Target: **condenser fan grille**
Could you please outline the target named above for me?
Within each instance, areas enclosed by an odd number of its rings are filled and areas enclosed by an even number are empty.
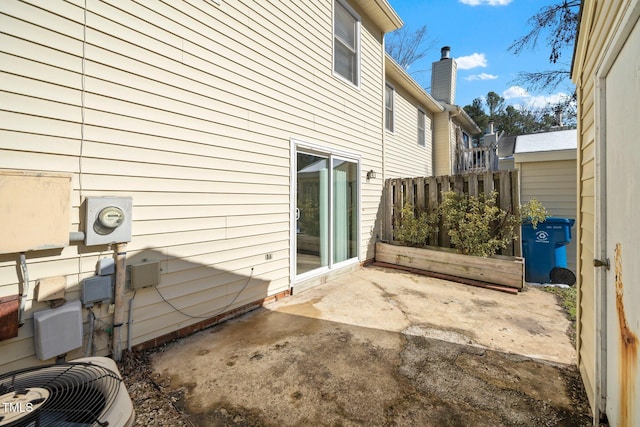
[[[76,426],[107,425],[100,419],[100,415],[108,411],[116,398],[122,381],[118,374],[104,367],[84,362],[70,362],[66,363],[43,366],[11,372],[0,376],[0,426],[26,426]]]

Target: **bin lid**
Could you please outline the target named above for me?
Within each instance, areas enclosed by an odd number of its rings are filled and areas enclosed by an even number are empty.
[[[566,224],[570,227],[574,226],[575,220],[575,219],[568,218],[554,217],[549,217],[543,222],[538,223],[541,224]],[[522,223],[524,224],[522,225],[530,225],[531,223],[529,219],[524,219]]]

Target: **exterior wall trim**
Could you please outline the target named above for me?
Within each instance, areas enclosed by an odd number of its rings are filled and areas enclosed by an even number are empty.
[[[296,238],[295,210],[296,170],[296,156],[299,149],[311,152],[316,152],[324,154],[329,154],[334,158],[341,158],[356,162],[357,166],[358,185],[357,192],[359,211],[361,210],[362,198],[362,168],[361,164],[362,156],[359,154],[327,146],[314,143],[291,137],[290,142],[290,242],[289,249],[290,257],[289,268],[290,272],[289,291],[292,292],[292,289],[297,282],[304,282],[316,277],[326,276],[347,266],[354,264],[360,265],[363,258],[362,249],[362,215],[358,214],[357,225],[357,257],[333,265],[331,269],[328,267],[312,271],[296,277],[295,266],[296,248],[295,244]]]
[[[606,158],[606,138],[607,132],[606,111],[606,78],[634,27],[640,18],[640,0],[632,0],[618,12],[621,19],[615,19],[618,23],[613,29],[612,36],[606,43],[603,49],[604,54],[597,65],[595,71],[594,107],[596,132],[595,139],[595,214],[599,216],[594,222],[594,255],[604,260],[607,256],[606,241],[607,237]],[[596,324],[595,337],[595,376],[593,412],[594,418],[606,412],[608,379],[607,374],[607,291],[606,272],[603,268],[594,272],[595,320]]]
[[[569,160],[577,160],[577,149],[569,149],[567,150],[560,150],[537,152],[526,153],[522,153],[514,154],[513,158],[516,163],[535,162],[546,161]]]

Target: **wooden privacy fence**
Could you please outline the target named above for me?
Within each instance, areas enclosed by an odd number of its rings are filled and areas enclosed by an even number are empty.
[[[480,173],[432,177],[402,178],[386,179],[384,195],[385,219],[384,235],[386,241],[393,242],[393,227],[402,208],[407,203],[419,211],[431,212],[436,210],[442,201],[442,192],[452,191],[475,196],[482,194],[488,195],[494,190],[498,192],[497,204],[500,208],[509,212],[518,212],[519,202],[518,170],[506,170]],[[451,247],[447,231],[440,223],[440,229],[430,237],[430,242],[436,246],[445,247]],[[518,240],[502,251],[502,255],[510,255],[521,256],[520,230],[517,231]]]

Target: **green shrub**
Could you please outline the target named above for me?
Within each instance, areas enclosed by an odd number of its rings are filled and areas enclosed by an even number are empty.
[[[529,220],[532,225],[535,230],[538,224],[545,221],[550,215],[549,213],[541,203],[534,198],[532,199],[520,207],[521,215],[522,220]]]
[[[405,204],[400,213],[399,221],[395,224],[394,231],[394,240],[398,241],[407,246],[424,247],[428,244],[429,235],[437,230],[437,226],[439,219],[437,213],[429,214],[423,211],[416,216],[413,206]]]
[[[394,226],[394,239],[405,246],[424,247],[428,245],[431,234],[437,232],[441,221],[458,253],[486,257],[490,256],[505,248],[517,239],[517,231],[521,224],[522,219],[528,219],[535,227],[546,219],[548,213],[541,203],[534,199],[521,206],[518,212],[505,211],[497,206],[498,193],[494,191],[487,197],[483,194],[477,197],[451,191],[443,193],[443,200],[437,211],[429,213],[421,211],[416,215],[413,205],[407,204],[402,208],[398,221]]]
[[[514,240],[517,228],[520,224],[520,218],[512,213],[500,209],[497,205],[497,197],[498,193],[494,191],[487,199],[483,194],[477,197],[460,193],[450,192],[443,193],[443,201],[440,208],[444,226],[448,229],[448,234],[452,243],[460,254],[480,256],[486,257],[495,254],[499,249],[504,248]]]

